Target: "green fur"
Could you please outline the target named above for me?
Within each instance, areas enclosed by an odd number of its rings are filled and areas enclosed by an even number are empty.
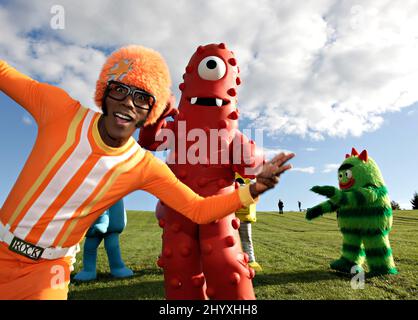
[[[366,161],[355,155],[353,155],[344,160],[338,171],[338,178],[342,189],[331,186],[314,186],[311,191],[327,197],[327,201],[307,210],[306,219],[311,220],[327,213],[336,211],[338,224],[343,236],[342,254],[341,258],[331,263],[331,268],[343,272],[350,272],[352,265],[361,265],[366,258],[371,274],[397,274],[388,237],[392,227],[392,211],[388,194],[381,172],[373,159],[369,158]]]
[[[378,236],[376,235],[384,236],[389,234],[391,230],[391,228],[390,228],[386,230],[369,228],[371,229],[364,229],[358,228],[360,229],[350,228],[340,228],[341,232],[348,235],[363,236],[363,237]]]

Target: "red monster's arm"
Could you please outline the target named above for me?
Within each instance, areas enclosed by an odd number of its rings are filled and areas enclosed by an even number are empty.
[[[162,139],[161,141],[157,141],[157,137],[161,132],[162,129],[171,129],[174,134],[174,129],[173,122],[168,122],[164,119],[171,116],[172,118],[178,114],[178,109],[174,108],[175,102],[175,97],[172,95],[167,103],[166,108],[163,113],[160,117],[155,124],[146,126],[141,128],[139,136],[138,143],[144,148],[153,151],[157,150],[167,139]]]
[[[265,162],[264,154],[262,150],[255,145],[254,141],[248,139],[244,134],[237,130],[232,144],[231,145],[232,151],[231,149],[233,164],[232,168],[234,172],[238,172],[241,176],[245,178],[254,179],[260,169],[261,170],[262,166]]]

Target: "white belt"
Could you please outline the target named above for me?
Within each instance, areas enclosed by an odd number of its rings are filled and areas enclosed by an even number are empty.
[[[57,259],[62,257],[71,256],[75,256],[80,250],[79,244],[69,247],[64,248],[60,247],[56,247],[42,248],[44,250],[40,256],[40,258],[51,260]],[[0,221],[0,241],[7,243],[9,246],[16,237],[14,234],[9,231],[9,226],[5,227]],[[32,244],[29,244],[33,246],[38,247]],[[26,255],[19,253],[24,256]]]

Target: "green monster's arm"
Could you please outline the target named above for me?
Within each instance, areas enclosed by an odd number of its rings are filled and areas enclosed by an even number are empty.
[[[385,186],[379,187],[373,186],[371,185],[346,191],[342,191],[334,187],[330,186],[323,186],[325,187],[316,186],[311,189],[312,191],[325,196],[329,198],[329,201],[338,207],[345,206],[349,206],[353,207],[360,206],[373,203],[387,194],[387,190]]]
[[[337,206],[329,200],[326,201],[321,203],[311,208],[307,209],[306,218],[307,220],[311,220],[318,217],[324,215],[322,214],[333,212],[337,210],[339,206]]]

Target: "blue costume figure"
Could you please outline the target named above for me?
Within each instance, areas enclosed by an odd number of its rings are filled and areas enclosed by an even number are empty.
[[[126,226],[127,218],[123,200],[121,199],[101,215],[90,228],[87,233],[84,245],[83,260],[83,270],[78,273],[74,278],[76,280],[83,281],[96,280],[96,274],[97,249],[103,239],[108,258],[110,269],[112,276],[120,278],[133,276],[133,271],[125,266],[121,256],[119,241],[119,236],[125,227]]]

